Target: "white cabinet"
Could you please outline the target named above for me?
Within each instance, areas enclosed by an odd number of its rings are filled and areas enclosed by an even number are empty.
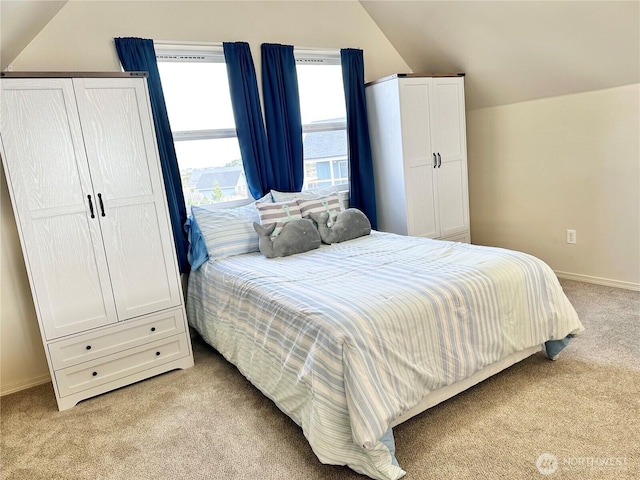
[[[370,83],[365,87],[374,169],[378,230],[408,235],[470,242],[467,171],[464,90],[464,77],[428,77],[398,74]]]
[[[59,408],[69,408],[83,399],[171,369],[193,366],[179,275],[177,266],[145,77],[126,74],[110,74],[108,78],[65,75],[31,78],[13,74],[0,79],[0,125],[1,151],[31,288]],[[76,345],[71,360],[61,353],[66,345]],[[104,368],[92,367],[100,363],[116,365],[107,376]],[[151,358],[133,352],[146,348],[153,350]],[[174,324],[168,337],[164,326],[168,320]]]

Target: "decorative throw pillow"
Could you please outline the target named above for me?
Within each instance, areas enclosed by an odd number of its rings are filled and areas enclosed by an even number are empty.
[[[265,227],[269,224],[276,223],[276,227],[270,236],[273,238],[277,237],[285,224],[293,220],[302,218],[301,212],[295,199],[290,201],[269,203],[265,202],[255,204],[258,210],[260,223]]]
[[[189,215],[184,225],[185,232],[187,233],[189,246],[188,244],[187,258],[192,270],[194,271],[198,269],[201,265],[207,261],[209,257],[204,239],[196,221],[193,215]]]
[[[252,224],[260,237],[259,244],[260,252],[267,258],[283,257],[309,251],[320,247],[321,243],[321,238],[315,226],[311,220],[299,218],[285,223],[280,233],[277,237],[271,237],[271,233],[275,228],[275,223],[268,224],[267,226],[262,226],[257,223]]]
[[[310,190],[306,190],[302,192],[282,192],[275,190],[271,190],[270,192],[274,201],[279,202],[286,201],[294,199],[313,199],[323,197],[335,193],[336,190],[335,187],[328,187],[324,188]]]
[[[332,226],[327,225],[328,213],[311,213],[311,218],[317,223],[318,229],[322,242],[326,244],[338,243],[369,235],[371,231],[371,223],[363,212],[355,208],[350,208],[338,214]]]
[[[339,189],[340,187],[332,186],[334,187],[328,187],[304,191],[302,192],[282,192],[274,190],[270,192],[274,202],[278,202],[296,199],[304,200],[321,198],[332,194],[336,194],[340,200],[341,204],[343,210],[349,207],[349,191],[344,189]]]
[[[338,213],[342,211],[342,206],[337,194],[334,193],[327,196],[314,199],[303,200],[298,198],[297,202],[303,218],[311,218],[311,213],[327,213],[328,217],[328,226],[332,226],[334,220]]]
[[[252,203],[241,207],[233,208],[221,208],[215,205],[192,206],[191,210],[205,243],[209,259],[219,259],[234,255],[259,251],[259,238],[253,227],[253,222],[260,220],[256,204]]]

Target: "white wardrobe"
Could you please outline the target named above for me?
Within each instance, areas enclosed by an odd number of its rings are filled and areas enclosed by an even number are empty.
[[[0,80],[0,148],[42,338],[60,411],[84,399],[177,368],[187,368],[193,365],[192,353],[149,100],[145,74],[4,74]]]
[[[396,74],[367,84],[365,89],[374,168],[378,229],[399,234],[457,241],[470,242],[464,90],[464,76],[433,77],[410,74]]]

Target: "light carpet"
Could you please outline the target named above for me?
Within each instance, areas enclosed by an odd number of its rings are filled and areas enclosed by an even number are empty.
[[[539,353],[476,386],[394,428],[398,462],[408,473],[405,479],[640,479],[640,292],[562,280],[562,286],[578,312],[587,332],[575,339],[554,363]],[[346,467],[322,465],[315,457],[300,428],[248,382],[233,366],[199,339],[194,339],[195,368],[171,372],[82,402],[68,411],[58,412],[51,383],[3,397],[0,401],[0,477],[7,480],[98,479],[327,479],[365,479]]]

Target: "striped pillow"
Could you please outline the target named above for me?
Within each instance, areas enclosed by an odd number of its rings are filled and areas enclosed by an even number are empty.
[[[315,199],[326,196],[336,192],[335,187],[327,187],[323,188],[303,191],[304,192],[283,192],[275,190],[271,190],[270,192],[274,201],[277,202],[288,201],[294,199]]]
[[[256,205],[253,203],[248,205],[231,209],[217,208],[206,208],[209,206],[192,206],[191,210],[203,237],[210,260],[220,259],[230,256],[259,251],[259,238],[253,227],[253,222],[260,221]]]
[[[301,214],[303,218],[310,218],[310,213],[328,213],[329,215],[328,226],[332,226],[333,222],[337,216],[343,209],[339,198],[337,194],[334,193],[326,196],[314,199],[298,199],[297,201]]]
[[[276,223],[276,228],[270,237],[274,238],[278,235],[287,222],[296,219],[301,219],[302,217],[300,210],[296,201],[292,200],[290,201],[271,203],[256,203],[260,219],[260,223],[264,225]]]

